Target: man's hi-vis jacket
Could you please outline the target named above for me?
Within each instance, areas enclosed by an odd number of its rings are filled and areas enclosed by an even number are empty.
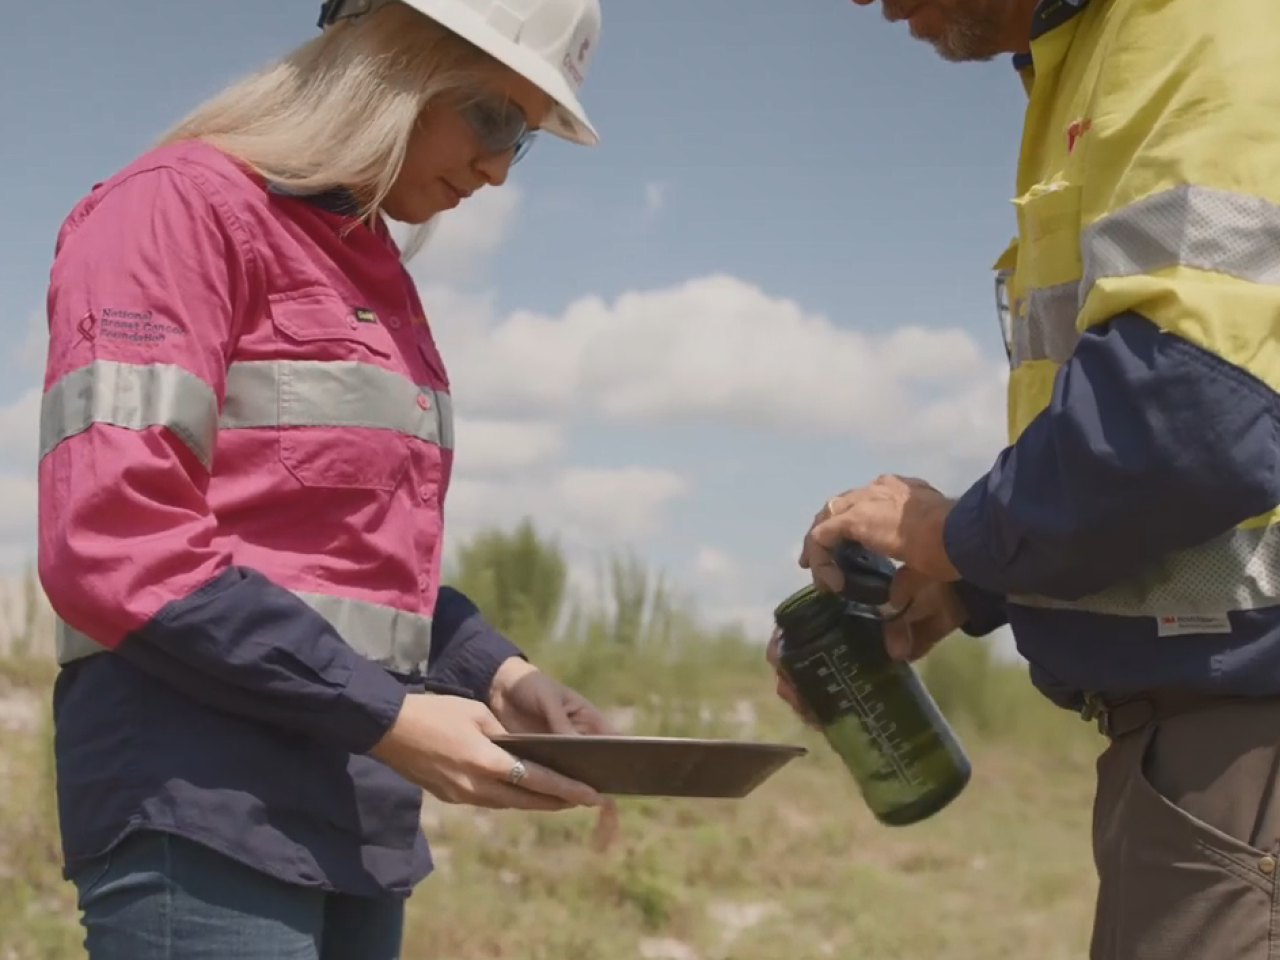
[[[50,343],[42,412],[39,472],[39,571],[60,624],[55,712],[60,822],[69,869],[75,870],[137,828],[179,833],[287,882],[373,896],[407,892],[431,867],[419,821],[422,792],[365,754],[395,719],[407,691],[433,683],[483,698],[499,662],[518,651],[485,624],[465,596],[439,586],[444,504],[452,465],[453,424],[447,375],[414,290],[385,227],[358,222],[344,193],[291,197],[204,144],[188,143],[154,149],[93,190],[71,213],[59,234],[48,294]]]
[[[1005,614],[1038,685],[1062,705],[1077,706],[1084,694],[1174,687],[1248,695],[1280,693],[1280,396],[1280,5],[1244,0],[1048,0],[1038,9],[1028,54],[1016,59],[1029,95],[1016,189],[1017,240],[996,264],[1007,308],[1009,444],[990,471],[964,494],[947,522],[947,550],[965,581],[989,596],[969,629],[992,630]]]

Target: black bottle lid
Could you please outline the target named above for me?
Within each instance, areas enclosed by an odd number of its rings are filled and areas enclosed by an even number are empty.
[[[876,609],[888,603],[891,585],[897,569],[888,558],[870,551],[855,541],[842,541],[833,552],[833,560],[845,580],[840,595],[820,591],[811,584],[799,589],[774,609],[774,620],[785,637],[787,645],[794,649],[818,640],[851,616],[876,621],[882,619]]]
[[[879,607],[889,602],[890,590],[896,571],[895,565],[886,557],[872,552],[856,541],[846,540],[840,543],[833,552],[833,560],[843,577],[844,584],[841,594],[847,601],[869,607]]]

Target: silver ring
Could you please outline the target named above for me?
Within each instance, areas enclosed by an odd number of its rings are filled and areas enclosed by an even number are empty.
[[[527,774],[527,768],[522,760],[516,760],[508,774],[508,780],[511,785],[517,785],[524,779]]]

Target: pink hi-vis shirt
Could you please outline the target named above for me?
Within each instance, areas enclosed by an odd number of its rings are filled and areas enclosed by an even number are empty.
[[[50,342],[41,424],[38,570],[59,622],[58,656],[63,668],[56,696],[60,806],[68,864],[100,854],[131,829],[149,826],[183,833],[288,881],[369,894],[407,890],[430,869],[418,827],[420,791],[363,754],[387,731],[408,691],[434,688],[483,697],[499,662],[519,651],[488,628],[464,596],[439,588],[444,503],[452,467],[453,421],[448,378],[414,288],[382,223],[373,229],[350,216],[350,197],[340,191],[310,199],[283,194],[206,144],[190,143],[153,150],[98,187],[73,210],[59,235],[48,295]]]

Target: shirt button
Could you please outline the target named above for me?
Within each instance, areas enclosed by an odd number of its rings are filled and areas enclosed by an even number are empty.
[[[401,319],[397,316],[391,316],[388,320],[388,326],[392,329],[400,329],[401,325]]]
[[[420,393],[417,397],[417,405],[424,411],[430,408],[430,399],[424,394]]]
[[[355,329],[359,326],[359,322],[353,317],[348,317],[347,321],[349,328]]]
[[[1263,856],[1258,863],[1258,868],[1264,875],[1270,875],[1274,873],[1276,869],[1276,859],[1271,856]]]
[[[431,499],[432,490],[431,486],[427,485],[421,486],[419,491],[421,499],[425,501]]]
[[[418,586],[420,591],[424,592],[428,589],[429,583],[429,577],[425,574],[420,574],[418,578]]]

